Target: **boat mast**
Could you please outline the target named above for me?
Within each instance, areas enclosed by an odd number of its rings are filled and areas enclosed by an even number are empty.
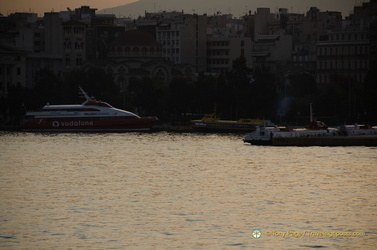
[[[79,86],[80,94],[81,94],[85,97],[87,101],[95,101],[95,98],[93,97],[89,97],[85,91],[80,87]]]

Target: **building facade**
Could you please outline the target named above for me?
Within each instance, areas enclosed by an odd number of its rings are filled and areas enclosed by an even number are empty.
[[[122,33],[109,44],[109,51],[106,59],[98,60],[89,60],[81,67],[85,68],[94,67],[99,67],[105,70],[109,73],[113,75],[115,83],[116,83],[121,87],[122,91],[125,91],[129,84],[131,78],[137,78],[141,79],[145,77],[152,78],[156,78],[160,79],[166,83],[169,83],[174,76],[194,77],[193,76],[195,72],[194,66],[190,65],[176,64],[164,58],[162,46],[154,37],[145,31],[134,29]]]
[[[184,75],[188,73],[222,72],[231,70],[232,62],[241,56],[245,57],[249,68],[268,64],[274,74],[291,74],[304,71],[316,76],[319,85],[328,84],[331,75],[342,74],[361,83],[370,65],[376,65],[376,47],[375,22],[377,0],[373,0],[355,7],[354,13],[343,21],[340,12],[321,11],[312,6],[306,14],[290,13],[282,7],[277,13],[271,13],[269,8],[258,8],[254,14],[250,13],[241,18],[233,18],[231,14],[224,15],[217,13],[212,16],[171,12],[145,13],[145,17],[141,17],[136,20],[118,19],[113,15],[96,15],[96,10],[86,6],[73,10],[45,13],[44,18],[38,18],[36,14],[28,13],[15,13],[7,17],[1,17],[0,40],[3,50],[2,59],[2,90],[6,89],[4,84],[19,84],[26,87],[33,87],[36,74],[41,68],[50,68],[57,76],[73,70],[83,68],[96,61],[108,62],[115,67],[113,72],[135,72],[130,75],[166,75],[165,79],[170,79],[174,72]],[[130,40],[122,44],[116,44],[124,30],[143,30],[155,39],[156,45],[144,47],[140,38],[137,46],[126,45]],[[145,72],[145,67],[152,67],[156,61],[164,61],[163,65],[170,65],[171,70],[154,73],[149,69]],[[112,64],[126,60],[128,66],[118,68]],[[15,55],[12,65],[7,64],[5,58],[9,58],[8,53]],[[117,82],[127,86],[127,81],[116,75]],[[14,66],[16,74],[11,73]]]
[[[8,93],[8,86],[20,86],[24,87],[24,83],[26,82],[26,63],[27,51],[23,51],[7,46],[0,44],[0,97],[6,97]]]
[[[369,40],[369,32],[363,31],[353,31],[349,32],[330,32],[325,35],[321,35],[317,44],[317,82],[320,86],[330,83],[332,76],[342,76],[350,80],[358,83],[362,83],[369,69],[370,53]]]
[[[62,24],[63,28],[64,54],[64,60],[65,70],[68,71],[79,68],[82,63],[86,60],[86,24],[79,21],[73,20],[71,21],[65,22]]]

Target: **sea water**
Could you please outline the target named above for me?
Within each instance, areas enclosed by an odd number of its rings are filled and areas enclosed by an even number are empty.
[[[288,147],[254,146],[242,143],[243,135],[180,133],[155,133],[69,134],[17,133],[1,132],[0,137],[0,248],[7,249],[232,249],[306,249],[317,248],[340,249],[377,249],[377,147]]]

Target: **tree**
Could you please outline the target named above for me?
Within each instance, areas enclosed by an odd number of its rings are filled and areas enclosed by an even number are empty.
[[[30,91],[28,91],[29,93],[23,97],[25,105],[28,109],[39,109],[47,103],[54,103],[58,104],[62,99],[62,88],[61,82],[62,84],[61,78],[55,75],[50,69],[45,68],[38,71],[36,75],[34,80],[35,84],[34,88]]]
[[[133,78],[130,82],[129,89],[128,87],[130,101],[138,114],[142,115],[146,115],[162,117],[166,117],[168,93],[167,85],[161,80],[156,78],[152,79],[148,77],[146,77],[142,79]]]
[[[195,87],[193,83],[189,79],[180,77],[178,78],[173,78],[169,86],[169,110],[171,114],[175,115],[179,115],[183,113],[191,112],[194,108],[194,100],[196,100],[196,96],[194,95]]]
[[[361,93],[359,97],[361,100],[361,104],[362,110],[361,108],[362,118],[367,122],[377,122],[377,106],[376,102],[377,90],[377,70],[370,69],[367,74],[365,78],[364,82],[362,86]]]
[[[315,102],[314,98],[316,97],[318,91],[316,82],[314,78],[311,74],[303,72],[296,74],[290,76],[289,81],[285,87],[285,91],[284,95],[286,96],[289,107],[287,107],[287,116],[291,117],[302,114],[308,114],[308,107],[310,103],[314,103],[316,107],[320,105]]]
[[[90,96],[94,96],[98,100],[102,100],[107,102],[116,107],[124,107],[124,97],[120,91],[120,89],[115,83],[111,74],[100,68],[96,68],[92,67],[86,71],[80,70],[71,71],[65,78],[63,86],[63,92],[66,95],[65,100],[66,103],[73,103],[82,102],[83,98],[79,99],[78,91],[78,87],[81,86],[85,92],[87,92]]]
[[[229,82],[230,86],[230,94],[232,110],[232,117],[237,119],[243,117],[248,117],[253,114],[253,101],[251,98],[252,84],[254,83],[250,80],[250,76],[252,72],[252,69],[248,68],[246,64],[246,58],[242,56],[232,62],[232,71],[228,75]]]
[[[201,74],[200,74],[195,84],[194,104],[195,106],[196,112],[201,113],[213,113],[216,105],[216,96],[217,88],[216,77],[214,76],[209,76]]]
[[[277,88],[275,76],[268,67],[263,66],[255,68],[253,75],[255,80],[252,84],[251,82],[248,92],[249,104],[248,103],[249,112],[255,117],[263,118],[268,119],[272,119],[277,111]]]

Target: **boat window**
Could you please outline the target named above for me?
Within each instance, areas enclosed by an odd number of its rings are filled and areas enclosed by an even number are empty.
[[[111,108],[113,107],[109,104],[105,102],[95,101],[91,101],[84,104],[87,106],[92,105],[92,106],[107,107]]]
[[[103,102],[99,103],[97,103],[97,106],[106,107],[111,107],[109,108],[113,107],[107,103]]]
[[[83,111],[90,111],[88,112],[96,111],[100,111],[100,110],[92,108],[85,108],[83,109],[82,110]],[[80,110],[80,111],[81,111],[81,110]]]
[[[47,118],[47,120],[52,121],[86,121],[103,120],[110,120],[127,119],[131,119],[140,118],[136,116],[104,116],[102,117],[61,117]]]
[[[43,109],[43,111],[56,112],[56,111],[63,112],[83,112],[83,111],[87,112],[87,111],[91,112],[96,111],[100,111],[100,110],[92,108],[49,108],[47,109]]]

